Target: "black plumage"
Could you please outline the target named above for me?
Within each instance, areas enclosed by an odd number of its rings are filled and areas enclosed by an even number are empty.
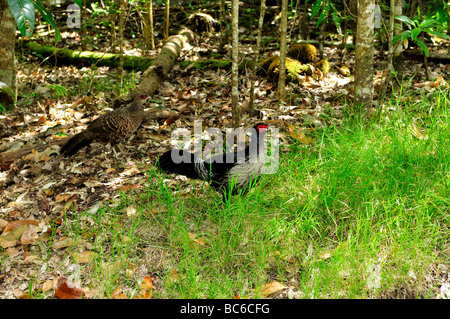
[[[252,132],[249,144],[244,150],[220,154],[216,155],[204,160],[196,153],[192,153],[185,150],[174,149],[166,152],[159,157],[159,165],[162,171],[183,175],[190,178],[201,179],[209,182],[211,186],[225,194],[232,186],[231,193],[236,194],[239,190],[248,189],[248,183],[253,179],[258,177],[264,164],[265,149],[264,138],[267,132],[268,125],[264,123],[258,123],[252,127]],[[181,158],[185,159],[181,162],[178,162]]]

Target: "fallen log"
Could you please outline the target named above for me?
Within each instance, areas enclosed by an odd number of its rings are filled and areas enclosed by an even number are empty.
[[[83,51],[55,48],[57,47],[43,45],[35,41],[31,41],[19,39],[16,42],[21,46],[32,52],[40,57],[44,57],[48,61],[54,65],[65,65],[69,64],[77,66],[90,66],[94,64],[100,66],[118,67],[120,55],[111,53],[90,51]],[[154,58],[130,56],[124,56],[124,68],[131,69],[145,70],[153,63]]]
[[[430,52],[429,57],[428,55],[427,60],[428,62],[432,62],[446,64],[450,63],[450,55],[446,54]],[[403,54],[404,59],[410,60],[423,61],[424,57],[423,54],[416,50],[405,50],[404,49]]]
[[[144,93],[148,96],[153,96],[157,88],[163,81],[176,62],[180,55],[182,50],[187,43],[194,40],[194,33],[188,29],[184,29],[177,34],[169,37],[161,49],[160,53],[155,59],[152,64],[145,72],[142,80],[139,84],[132,92]],[[127,100],[131,102],[131,97]]]
[[[146,94],[148,96],[153,96],[157,88],[166,77],[168,73],[172,68],[179,56],[181,51],[188,41],[194,40],[194,33],[188,29],[184,29],[177,35],[169,37],[158,56],[154,60],[152,64],[144,74],[143,79],[138,86],[134,89],[132,93]],[[59,145],[66,142],[67,138],[54,140],[49,143],[36,143],[13,151],[0,154],[0,163],[9,163],[29,153],[33,148],[38,152],[54,144]],[[175,119],[179,118],[179,114],[155,108],[145,112],[144,123],[150,119],[161,118],[167,118],[171,117]],[[122,105],[131,101],[131,94],[120,98],[115,101],[115,105]]]

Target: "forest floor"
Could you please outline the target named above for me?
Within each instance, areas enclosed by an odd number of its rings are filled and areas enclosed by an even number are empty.
[[[2,163],[0,174],[0,290],[0,298],[51,298],[64,296],[96,298],[410,298],[441,298],[450,295],[448,245],[449,211],[449,165],[442,161],[449,157],[441,152],[448,151],[449,131],[446,79],[449,71],[444,65],[429,63],[433,81],[425,82],[421,63],[406,63],[405,74],[410,80],[399,95],[384,99],[376,94],[377,115],[373,126],[365,131],[349,120],[352,116],[347,104],[352,98],[353,77],[341,76],[336,67],[344,63],[353,67],[353,52],[326,46],[324,54],[332,66],[331,72],[317,80],[305,76],[299,83],[287,85],[288,102],[280,105],[276,98],[276,85],[266,78],[258,77],[256,86],[255,115],[247,115],[251,70],[242,70],[240,78],[240,101],[243,111],[242,125],[246,128],[261,120],[280,130],[280,168],[278,174],[263,177],[260,187],[246,196],[224,204],[216,193],[201,182],[159,173],[154,164],[158,156],[171,147],[171,132],[177,127],[192,129],[194,120],[203,120],[203,126],[224,129],[231,126],[231,107],[230,70],[174,67],[148,106],[181,112],[181,119],[155,120],[145,123],[123,147],[119,157],[110,146],[95,142],[70,158],[60,157],[58,145],[39,152],[34,150],[12,163]],[[1,144],[16,148],[63,138],[84,129],[81,119],[92,119],[108,110],[117,93],[116,69],[104,67],[53,66],[28,53],[19,51],[18,86],[20,94],[16,110],[0,115]],[[402,203],[402,188],[396,194],[376,193],[378,179],[364,175],[363,166],[370,170],[393,159],[392,167],[380,173],[379,179],[397,173],[404,177],[405,189],[421,189],[428,168],[439,185],[426,200]],[[203,35],[185,49],[180,60],[217,58],[218,37]],[[386,52],[375,51],[376,89],[384,78]],[[127,71],[121,93],[127,93],[141,80],[142,72]],[[416,149],[440,157],[422,161],[409,143],[420,143],[437,139]],[[125,54],[144,55],[135,39],[129,38],[125,46]],[[320,180],[336,187],[330,193],[343,185],[346,190],[332,198],[325,194],[326,184],[315,183],[320,174]],[[65,33],[62,45],[77,49],[77,34]],[[364,206],[352,202],[363,192],[354,185],[373,184],[373,189],[365,189]],[[242,59],[252,59],[253,44],[241,44]],[[449,45],[431,46],[431,51],[446,53]],[[400,126],[388,126],[400,118],[409,118]],[[340,170],[347,173],[333,185],[333,179]],[[409,184],[409,174],[424,177]],[[370,218],[364,215],[371,206],[377,207]],[[366,145],[358,138],[372,145],[374,153],[369,154]],[[219,59],[230,60],[230,48]],[[409,136],[396,144],[394,136]],[[403,233],[398,241],[395,234],[400,228]],[[262,58],[274,53],[264,50]],[[429,168],[436,163],[440,171]],[[400,166],[406,162],[415,168]],[[106,47],[100,41],[95,47]],[[421,213],[411,218],[412,211]],[[390,215],[401,207],[398,215]],[[416,204],[424,209],[413,210]],[[409,240],[417,244],[408,247]]]

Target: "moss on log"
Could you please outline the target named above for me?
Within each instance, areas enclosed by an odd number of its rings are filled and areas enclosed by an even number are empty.
[[[77,66],[89,66],[94,64],[100,66],[118,67],[119,55],[115,54],[89,51],[80,51],[65,49],[61,49],[49,46],[42,45],[35,41],[17,40],[20,45],[29,50],[40,57],[47,58],[49,62],[55,65],[65,65],[69,64]],[[189,66],[198,69],[231,69],[231,61],[211,59],[210,60],[198,61],[179,61],[180,67],[187,67]],[[153,58],[129,56],[124,56],[124,68],[129,69],[134,69],[145,70],[149,68],[155,59]],[[250,60],[243,60],[239,66],[239,70],[246,67],[251,67],[254,61]]]
[[[64,64],[70,64],[78,66],[89,66],[94,64],[100,66],[118,67],[119,63],[119,54],[106,53],[89,51],[80,51],[67,49],[63,49],[42,45],[35,41],[17,40],[18,44],[31,51],[35,54],[41,57],[48,58],[49,62],[55,65]],[[129,56],[124,55],[124,68],[131,69],[139,69],[144,70],[152,65],[154,58]]]

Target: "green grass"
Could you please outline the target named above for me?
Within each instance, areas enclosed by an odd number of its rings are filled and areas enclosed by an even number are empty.
[[[94,260],[82,267],[81,273],[100,297],[110,297],[118,286],[129,297],[136,293],[142,277],[149,274],[156,278],[153,298],[205,298],[260,297],[258,287],[275,280],[293,288],[299,298],[435,298],[440,284],[439,265],[449,266],[450,182],[450,115],[445,92],[430,95],[420,104],[399,105],[393,101],[394,111],[387,111],[371,124],[350,119],[338,127],[332,126],[316,132],[316,143],[310,147],[299,143],[282,147],[280,168],[276,174],[263,176],[260,182],[245,196],[236,196],[224,205],[220,196],[206,185],[194,187],[193,181],[172,183],[173,176],[164,175],[149,168],[147,185],[137,193],[122,194],[118,207],[102,207],[96,214],[82,213],[75,220],[66,220],[65,228],[69,236],[80,236],[91,244],[87,248],[99,253]],[[128,217],[125,210],[132,204],[137,214]],[[420,135],[414,134],[412,123],[424,129]]]

